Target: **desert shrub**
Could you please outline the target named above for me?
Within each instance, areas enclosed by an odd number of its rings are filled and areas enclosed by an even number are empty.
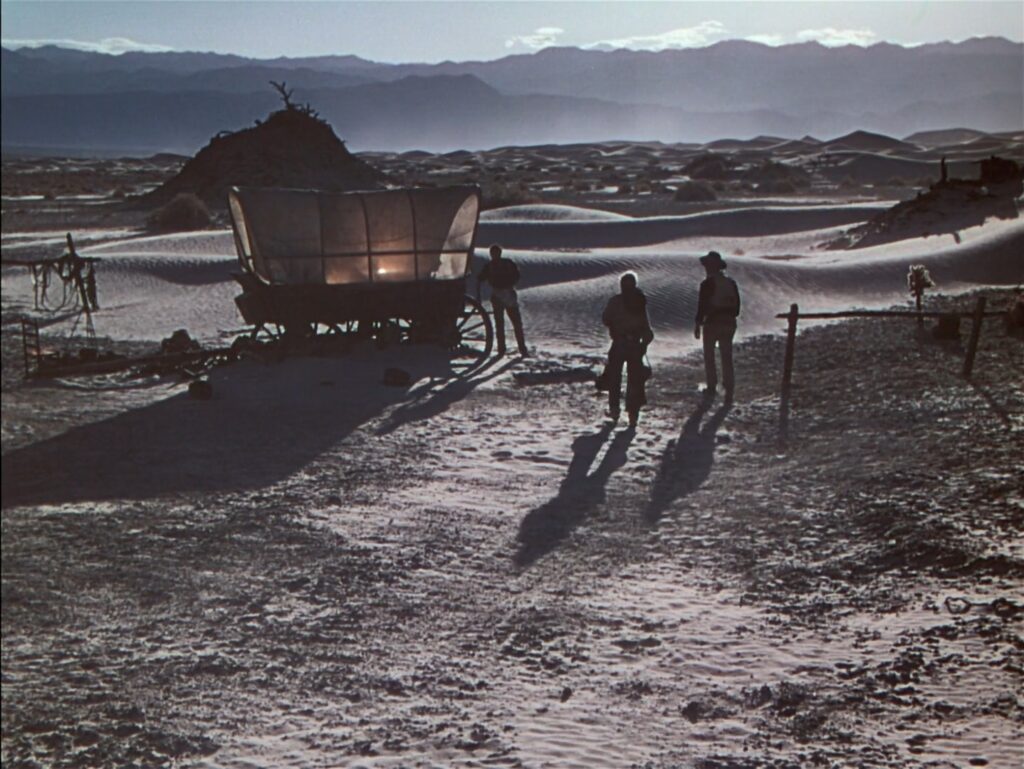
[[[623,182],[618,185],[617,194],[630,194],[634,191],[632,185],[627,182]]]
[[[591,183],[585,180],[577,180],[572,183],[571,188],[576,191],[586,192],[592,189]]]
[[[900,177],[891,177],[886,183],[887,186],[892,187],[903,187],[907,186],[906,181]]]
[[[761,182],[757,187],[758,192],[764,194],[790,194],[796,191],[795,185],[790,181],[786,179],[776,179]]]
[[[711,185],[700,182],[687,182],[676,187],[674,194],[674,200],[678,202],[705,202],[717,200],[717,195]]]
[[[210,213],[204,202],[193,193],[179,193],[167,204],[153,212],[147,221],[147,225],[150,230],[157,232],[178,232],[202,229],[210,225],[211,217]]]
[[[536,202],[535,198],[530,195],[528,188],[521,184],[515,186],[503,183],[485,184],[481,194],[481,209],[486,210]]]
[[[696,158],[687,164],[682,170],[688,176],[694,179],[721,179],[726,177],[731,170],[730,164],[723,158],[713,153]]]
[[[839,184],[840,188],[847,190],[858,189],[862,186],[851,176],[846,176]]]
[[[747,170],[743,175],[744,180],[755,182],[780,181],[788,181],[795,184],[798,179],[809,179],[809,173],[800,167],[767,160]]]

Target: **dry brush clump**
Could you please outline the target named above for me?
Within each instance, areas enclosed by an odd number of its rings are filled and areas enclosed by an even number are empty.
[[[537,198],[530,194],[529,188],[522,184],[514,185],[502,182],[496,183],[485,183],[481,190],[481,210],[487,210],[519,205],[523,205],[537,202]]]
[[[291,91],[283,84],[272,83],[281,95],[285,105],[251,127],[234,132],[224,131],[213,137],[210,142],[183,166],[178,174],[141,198],[139,204],[146,207],[165,204],[181,193],[193,193],[208,205],[218,209],[226,207],[228,191],[234,186],[283,187],[340,191],[382,189],[384,176],[364,161],[351,154],[326,121],[308,104],[299,106],[291,102]]]
[[[732,163],[720,156],[712,153],[694,159],[682,168],[683,173],[693,179],[724,179],[731,175],[733,171]]]
[[[762,194],[792,194],[797,192],[797,188],[793,182],[783,179],[778,180],[768,180],[757,184],[756,191]]]
[[[701,182],[687,182],[676,186],[673,197],[676,202],[708,202],[717,200],[717,195],[711,185]]]

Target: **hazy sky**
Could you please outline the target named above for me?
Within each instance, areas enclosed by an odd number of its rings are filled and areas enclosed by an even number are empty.
[[[63,1],[20,0],[0,3],[4,46],[32,45],[46,42],[117,53],[126,50],[202,50],[259,57],[354,54],[373,60],[391,62],[492,59],[514,53],[531,52],[550,45],[605,46],[655,50],[706,45],[725,39],[750,39],[774,45],[812,40],[828,45],[868,45],[882,41],[911,44],[997,35],[1016,41],[1024,40],[1024,1],[850,0],[787,2],[760,0],[704,2],[549,2],[542,0],[511,2],[386,2],[255,2],[251,0],[190,1],[186,0]]]

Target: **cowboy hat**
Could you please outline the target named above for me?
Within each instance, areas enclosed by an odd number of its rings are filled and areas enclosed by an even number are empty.
[[[705,266],[714,266],[720,269],[726,269],[726,264],[719,252],[715,251],[710,251],[704,256],[700,257],[699,261]]]

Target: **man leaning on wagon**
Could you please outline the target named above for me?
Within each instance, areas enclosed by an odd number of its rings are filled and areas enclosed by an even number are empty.
[[[507,313],[513,327],[520,355],[526,358],[529,354],[524,338],[523,325],[515,287],[519,281],[520,275],[517,265],[510,259],[502,257],[502,247],[496,244],[491,246],[489,251],[491,259],[484,267],[477,277],[477,296],[479,300],[481,285],[486,281],[492,288],[491,298],[497,343],[497,356],[503,356],[506,352],[504,316]]]

